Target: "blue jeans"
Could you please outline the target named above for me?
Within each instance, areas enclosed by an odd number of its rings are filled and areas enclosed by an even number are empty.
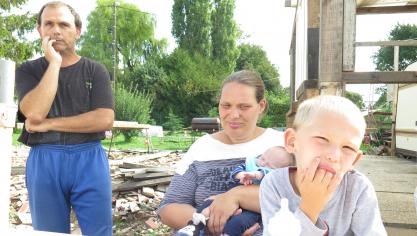
[[[226,223],[224,227],[223,233],[228,235],[231,236],[239,236],[241,235],[248,229],[256,223],[261,222],[261,215],[258,213],[252,211],[244,210],[243,210],[241,214],[232,216]],[[197,210],[198,213],[201,213],[202,210],[210,206],[212,202],[212,200],[206,200]],[[201,234],[199,235],[203,235],[205,234]]]
[[[92,142],[90,143],[71,145],[51,145],[47,144],[37,145],[31,148],[27,162],[26,169],[26,184],[28,189],[30,210],[32,218],[32,223],[35,230],[49,231],[63,233],[70,233],[70,212],[72,207],[76,214],[81,230],[84,235],[96,235],[105,236],[112,235],[112,210],[111,200],[112,198],[111,181],[108,161],[100,142]]]

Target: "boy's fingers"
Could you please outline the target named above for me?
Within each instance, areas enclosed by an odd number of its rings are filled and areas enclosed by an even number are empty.
[[[329,184],[328,187],[328,191],[331,192],[335,191],[338,186],[339,185],[341,181],[343,176],[339,175],[341,174],[337,174],[335,175],[334,175],[332,179],[331,179]]]
[[[326,170],[319,168],[317,170],[316,168],[316,172],[314,178],[313,182],[314,181],[320,183],[322,183],[324,178],[326,174]]]
[[[316,173],[317,168],[320,162],[320,160],[319,158],[315,158],[312,162],[308,167],[306,170],[305,175],[304,174],[305,178],[304,179],[310,182],[313,181],[314,178]]]
[[[321,182],[326,185],[328,185],[332,179],[333,175],[331,172],[326,171],[326,172]]]

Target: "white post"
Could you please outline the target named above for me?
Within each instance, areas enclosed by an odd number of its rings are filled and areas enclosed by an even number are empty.
[[[17,107],[14,103],[13,99],[15,74],[15,63],[12,61],[0,59],[0,148],[2,160],[0,166],[0,230],[4,231],[9,228],[9,215],[10,193],[11,158],[12,146],[12,141],[13,127],[15,126],[15,122]]]

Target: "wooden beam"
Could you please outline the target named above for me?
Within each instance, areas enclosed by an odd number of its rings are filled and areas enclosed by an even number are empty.
[[[174,175],[176,173],[172,172],[158,172],[154,173],[138,173],[132,176],[135,181],[139,181],[153,179],[163,177],[169,177]]]
[[[342,75],[343,61],[342,54],[343,56],[343,20],[344,0],[321,0],[320,34],[319,59],[319,84],[320,94],[325,94],[342,95],[343,93]]]
[[[400,6],[417,4],[417,0],[356,0],[358,8],[359,7],[372,7],[391,6]]]
[[[138,122],[126,121],[114,121],[113,126],[114,129],[120,129],[118,130],[129,129],[148,129],[152,126],[148,124],[139,124]]]
[[[355,49],[356,27],[356,0],[344,0],[344,14],[343,37],[343,71],[354,71],[355,63]]]
[[[417,40],[396,40],[392,41],[378,41],[360,42],[356,42],[355,45],[356,47],[367,46],[379,46],[383,47],[394,46],[417,46]]]
[[[406,13],[410,13],[417,12],[417,5],[406,5],[402,6],[390,6],[370,7],[358,7],[355,12],[359,15],[370,14],[387,14]]]
[[[320,26],[320,0],[308,0],[307,4],[308,8],[307,11],[308,11],[307,15],[308,19],[308,28],[319,28]]]
[[[122,191],[126,191],[136,189],[140,187],[151,186],[155,186],[161,184],[169,184],[171,181],[172,177],[164,177],[162,178],[146,180],[138,182],[133,181],[129,181],[118,184],[113,185],[112,187],[112,191],[115,192]]]
[[[296,97],[298,101],[302,101],[309,98],[319,95],[318,93],[317,95],[318,89],[318,80],[310,79],[308,80],[304,80],[299,87],[296,92]]]
[[[347,84],[395,84],[402,83],[404,84],[417,83],[417,71],[403,71],[399,72],[342,72],[343,78],[343,82]]]

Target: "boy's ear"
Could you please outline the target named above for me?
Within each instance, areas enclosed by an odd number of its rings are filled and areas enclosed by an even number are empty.
[[[353,163],[352,164],[353,167],[355,165],[357,161],[359,161],[362,157],[363,156],[362,151],[358,151],[357,155]]]
[[[295,149],[295,135],[296,133],[294,129],[293,128],[289,128],[285,130],[284,135],[284,139],[285,149],[290,153],[294,153]]]

